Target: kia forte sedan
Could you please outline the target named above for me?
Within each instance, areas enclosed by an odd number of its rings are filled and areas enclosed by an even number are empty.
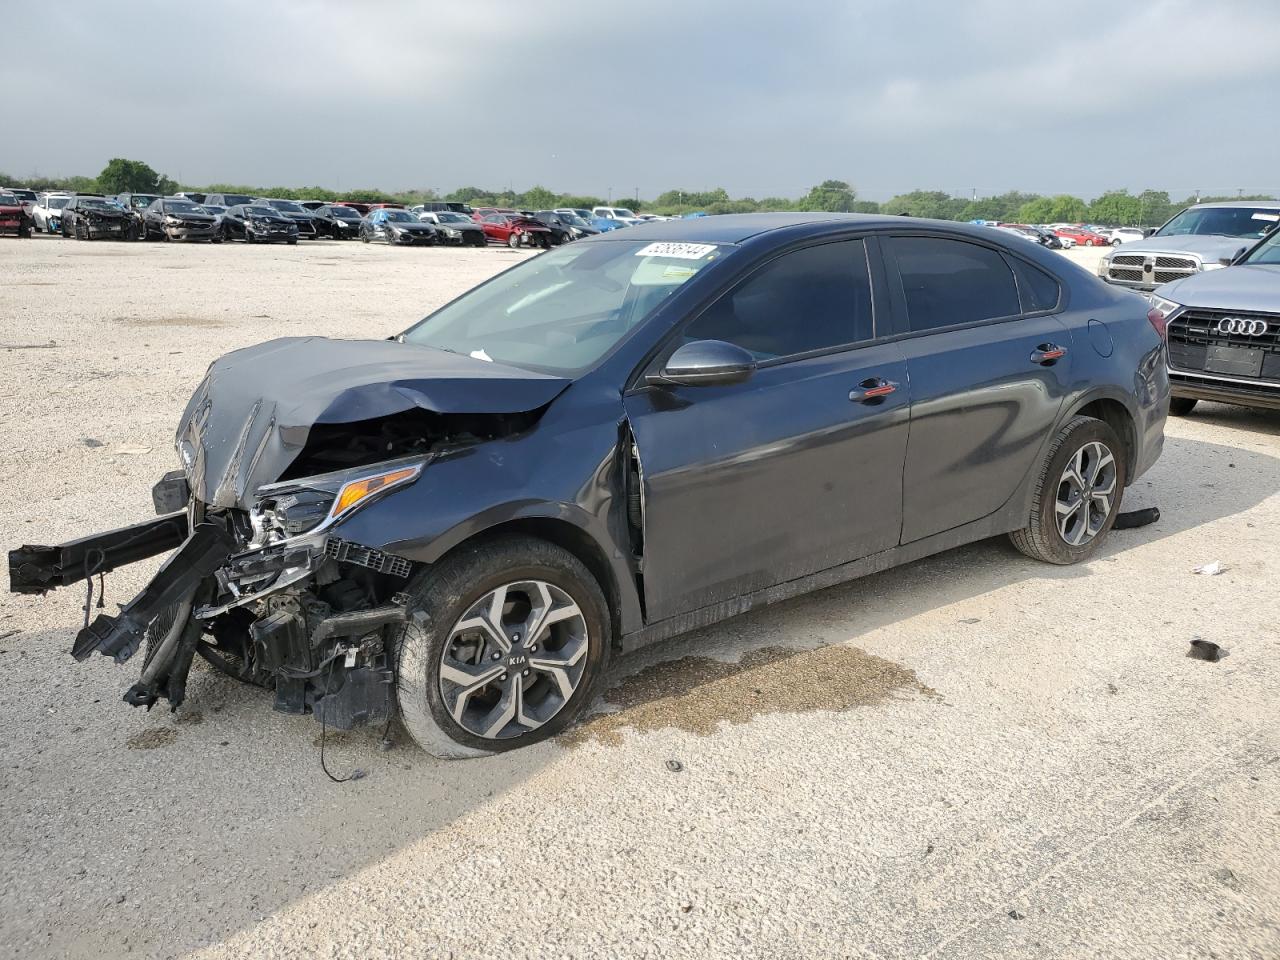
[[[390,340],[282,339],[235,351],[212,363],[176,429],[179,468],[153,488],[157,518],[57,546],[28,545],[10,552],[11,590],[42,593],[162,552],[170,554],[151,583],[116,614],[102,614],[76,635],[71,652],[80,661],[97,652],[121,661],[142,650],[141,676],[124,697],[132,705],[181,704],[193,658],[273,691],[275,708],[343,728],[400,717],[419,745],[441,757],[469,756],[531,744],[564,729],[589,701],[611,654],[692,630],[771,602],[1004,533],[1028,556],[1059,565],[1088,560],[1108,537],[1125,489],[1159,457],[1169,396],[1164,343],[1140,296],[1113,288],[1041,247],[980,227],[883,216],[761,214],[642,224],[554,249],[499,274]]]

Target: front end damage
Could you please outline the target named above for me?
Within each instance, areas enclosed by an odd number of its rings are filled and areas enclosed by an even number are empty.
[[[19,593],[45,593],[172,550],[150,583],[115,614],[87,615],[70,651],[81,662],[97,651],[121,663],[142,649],[143,669],[123,700],[149,709],[163,699],[174,709],[185,700],[188,675],[196,655],[238,680],[273,689],[277,711],[309,713],[338,730],[389,719],[395,706],[395,643],[406,616],[407,590],[421,567],[403,556],[343,537],[343,523],[359,511],[394,508],[394,493],[415,483],[433,460],[527,428],[565,384],[554,378],[514,373],[504,380],[490,364],[389,342],[306,340],[274,341],[217,360],[187,406],[175,440],[184,469],[168,474],[152,489],[157,518],[57,546],[23,546],[10,552],[10,590]]]

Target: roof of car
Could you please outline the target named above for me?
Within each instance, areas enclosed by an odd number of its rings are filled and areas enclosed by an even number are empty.
[[[950,229],[964,228],[965,224],[870,214],[818,213],[767,213],[733,214],[665,221],[650,221],[602,234],[591,241],[602,242],[607,240],[700,241],[718,243],[739,243],[757,235],[790,227],[831,223],[846,223],[869,227],[880,227],[892,225],[944,226]]]
[[[1194,209],[1207,208],[1247,208],[1280,209],[1280,200],[1259,200],[1255,201],[1243,200],[1235,201],[1221,201],[1201,203],[1192,205]]]

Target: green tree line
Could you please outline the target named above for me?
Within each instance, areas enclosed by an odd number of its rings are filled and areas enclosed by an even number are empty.
[[[1031,223],[1086,222],[1113,225],[1156,226],[1189,204],[1215,200],[1274,199],[1268,196],[1194,197],[1174,201],[1166,191],[1150,189],[1134,194],[1122,189],[1110,190],[1090,200],[1066,194],[1044,195],[1014,191],[983,198],[955,197],[945,191],[914,190],[881,202],[859,198],[854,187],[845,181],[831,179],[814,186],[803,197],[732,198],[725,189],[665,191],[652,200],[621,197],[612,204],[664,215],[679,215],[694,212],[713,214],[798,210],[803,211],[879,213],[959,221],[984,220]],[[122,192],[171,193],[181,190],[243,194],[291,199],[324,199],[413,204],[440,199],[476,205],[537,209],[607,205],[607,199],[595,196],[558,193],[537,184],[523,191],[463,186],[442,195],[429,188],[387,192],[373,187],[339,191],[318,185],[296,187],[222,183],[199,185],[180,184],[141,161],[114,157],[97,177],[29,178],[23,181],[0,172],[0,184],[22,185],[34,190],[61,190],[113,194]]]

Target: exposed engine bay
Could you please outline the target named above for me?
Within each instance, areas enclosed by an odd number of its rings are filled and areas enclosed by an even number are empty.
[[[123,565],[172,551],[148,586],[115,614],[102,613],[79,629],[70,652],[80,662],[97,652],[123,662],[143,650],[142,675],[123,697],[132,706],[181,705],[195,656],[238,680],[273,689],[277,711],[311,714],[336,729],[386,721],[395,709],[395,643],[406,617],[407,589],[424,567],[396,554],[342,537],[344,520],[418,480],[431,462],[528,428],[566,382],[534,373],[504,374],[505,368],[393,342],[297,338],[240,350],[215,361],[186,408],[175,441],[184,468],[165,475],[152,491],[157,518],[56,546],[26,545],[10,552],[10,590],[21,594],[42,592],[99,577]]]

